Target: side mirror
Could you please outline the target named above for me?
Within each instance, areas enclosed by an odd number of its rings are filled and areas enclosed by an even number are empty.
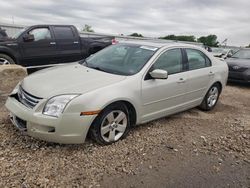
[[[153,71],[149,73],[152,78],[157,79],[167,79],[168,77],[168,72],[164,70],[160,69],[157,69],[153,70]]]
[[[27,34],[23,36],[24,43],[25,42],[30,42],[35,40],[34,35],[30,34]]]
[[[229,53],[228,52],[227,57],[231,58],[229,57],[232,57],[232,55],[233,54]]]

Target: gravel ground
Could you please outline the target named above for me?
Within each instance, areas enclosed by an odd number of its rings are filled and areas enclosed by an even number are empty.
[[[100,146],[90,140],[80,145],[63,145],[48,143],[34,139],[22,134],[13,127],[8,119],[4,103],[7,96],[1,95],[0,101],[0,187],[154,187],[250,187],[250,86],[245,86],[230,85],[225,88],[219,102],[214,110],[210,112],[204,112],[194,109],[142,125],[135,127],[126,139],[109,146]]]

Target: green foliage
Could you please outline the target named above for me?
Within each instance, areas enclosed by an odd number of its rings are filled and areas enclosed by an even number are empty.
[[[164,37],[160,37],[160,39],[172,40],[181,41],[198,42],[202,43],[206,46],[214,47],[218,47],[219,43],[217,40],[217,36],[216,35],[212,35],[204,36],[201,37],[196,40],[196,37],[192,35],[168,35]]]
[[[85,24],[85,25],[82,30],[82,31],[87,32],[94,32],[94,29],[93,31],[92,26]]]
[[[138,33],[133,33],[130,35],[128,36],[139,37],[143,37],[143,35]]]
[[[207,36],[203,36],[199,38],[198,39],[197,41],[202,43],[207,46],[214,47],[218,47],[219,42],[217,40],[217,36],[215,35],[209,35]]]
[[[196,40],[195,36],[191,35],[178,35],[180,36],[172,35],[168,35],[164,37],[160,37],[160,39],[173,40],[181,41],[185,41],[196,42]]]

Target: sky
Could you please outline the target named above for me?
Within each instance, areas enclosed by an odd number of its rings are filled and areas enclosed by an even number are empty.
[[[181,35],[193,35],[197,37],[212,34],[218,35],[218,41],[221,42],[225,39],[228,39],[227,45],[245,46],[250,44],[250,0],[154,0],[125,0],[54,0],[0,0],[0,22],[5,23],[12,23],[24,25],[45,24],[72,24],[81,29],[86,24],[91,25],[95,32],[104,33],[128,35],[135,32],[140,33],[144,36],[151,37],[156,37],[165,36],[170,34]]]

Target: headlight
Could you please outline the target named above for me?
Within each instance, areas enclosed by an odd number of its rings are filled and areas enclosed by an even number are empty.
[[[55,117],[57,117],[61,114],[68,103],[74,98],[79,95],[61,95],[59,96],[54,97],[50,99],[49,99],[45,106],[43,110],[43,114]]]

